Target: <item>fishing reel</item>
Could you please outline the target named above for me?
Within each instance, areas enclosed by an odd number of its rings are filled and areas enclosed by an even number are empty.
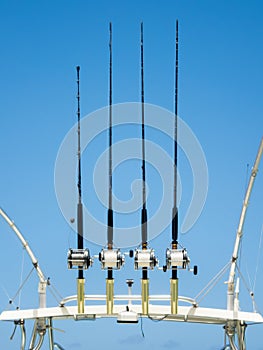
[[[68,251],[67,256],[68,269],[75,269],[73,268],[80,269],[88,269],[92,264],[92,260],[88,249],[71,249],[71,247]]]
[[[165,272],[168,269],[184,269],[188,268],[190,271],[190,259],[189,257],[186,249],[169,249],[169,247],[166,251],[166,265],[162,267]],[[193,271],[194,275],[197,275],[197,266],[193,266]]]
[[[155,256],[154,251],[153,249],[140,249],[142,250],[136,249],[135,251],[134,262],[134,266],[135,270],[146,268],[152,270],[158,264],[158,260]]]
[[[119,249],[102,249],[100,253],[99,254],[99,260],[101,263],[101,268],[105,270],[110,268],[113,269],[119,270],[124,264],[124,257],[121,253]]]
[[[175,268],[173,267],[184,269],[190,264],[190,259],[187,253],[186,249],[169,249],[169,247],[166,251],[166,265],[168,269]]]

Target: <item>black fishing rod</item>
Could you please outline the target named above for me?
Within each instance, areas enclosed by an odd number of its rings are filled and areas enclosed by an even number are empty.
[[[178,156],[178,60],[178,39],[179,35],[178,34],[178,21],[177,19],[176,24],[175,67],[175,84],[174,107],[174,173],[173,196],[172,221],[172,238],[171,249],[168,248],[166,251],[166,266],[163,267],[165,272],[167,268],[172,270],[172,275],[170,281],[171,310],[171,314],[177,314],[178,308],[178,269],[184,269],[188,268],[190,270],[189,266],[190,262],[187,252],[185,248],[182,249],[178,247],[178,217],[177,194],[177,187],[178,183],[177,178]],[[197,275],[197,268],[195,265],[193,271]]]
[[[77,74],[77,109],[78,127],[77,131],[78,137],[78,152],[77,150],[78,158],[78,181],[77,185],[78,191],[77,217],[77,247],[79,252],[82,251],[82,255],[84,258],[84,253],[83,248],[84,244],[83,233],[83,215],[82,194],[81,171],[81,155],[80,120],[80,75],[79,77],[80,70],[80,66],[76,66]],[[77,291],[78,303],[78,313],[84,313],[85,293],[85,282],[83,270],[83,265],[79,265],[78,268]]]
[[[179,266],[182,266],[183,261],[182,252],[178,250],[178,218],[177,195],[177,177],[178,155],[178,19],[176,22],[176,36],[175,59],[175,80],[174,119],[174,174],[173,197],[172,222],[172,240],[171,249],[167,249],[166,256],[167,266],[172,269],[172,276],[170,280],[170,287],[171,309],[171,314],[177,314],[178,310],[178,272],[177,270]]]
[[[146,196],[146,179],[145,156],[145,129],[144,106],[144,63],[143,40],[143,23],[141,23],[141,118],[142,116],[141,125],[142,147],[142,201],[141,224],[141,229],[142,245],[142,249],[147,249],[147,219]],[[146,269],[146,274],[143,274],[143,278],[147,278],[147,271]]]
[[[109,182],[108,205],[108,218],[107,233],[108,249],[112,249],[113,247],[113,220],[112,197],[112,24],[110,21],[109,28],[110,33],[109,48],[110,55],[109,66]],[[113,273],[112,268],[108,268],[108,279],[112,279],[113,277]]]
[[[174,111],[175,109],[174,116],[174,185],[173,198],[172,221],[172,248],[177,250],[178,246],[178,218],[177,195],[177,177],[178,155],[178,19],[176,22],[176,47],[175,52],[176,50],[175,65],[175,104]],[[177,279],[177,269],[173,267],[172,272],[172,279]]]
[[[144,114],[145,110],[144,99],[144,62],[143,39],[143,23],[141,23],[141,118],[142,118],[141,122],[142,156],[142,200],[141,223],[141,230],[142,248],[141,252],[137,254],[137,260],[143,261],[145,257],[147,257],[148,263],[142,265],[141,295],[142,297],[142,314],[148,315],[149,311],[149,289],[148,268],[154,268],[151,266],[155,266],[155,260],[153,251],[149,251],[147,248],[148,243],[147,242],[147,218],[146,195],[146,179],[145,156],[145,125]]]
[[[109,135],[108,133],[109,141],[109,169],[108,176],[109,180],[108,197],[107,225],[107,249],[102,249],[99,255],[99,259],[102,265],[102,269],[107,270],[106,289],[106,294],[107,314],[112,314],[114,305],[114,286],[113,269],[120,269],[124,262],[124,258],[119,249],[114,249],[113,244],[113,226],[114,228],[113,219],[112,190],[113,185],[112,180],[112,25],[110,21],[109,28],[109,32],[110,36],[109,43],[109,51],[110,55],[109,62],[109,130]]]
[[[77,245],[78,249],[83,249],[84,244],[83,243],[83,215],[82,194],[81,173],[81,151],[80,118],[80,66],[76,66],[77,74],[77,113],[78,125],[77,129],[78,141],[78,149],[77,153],[78,157],[78,182],[77,184],[78,192],[77,217]],[[82,269],[80,265],[78,271],[78,277],[79,279],[83,279],[83,267]]]
[[[88,249],[84,249],[83,224],[83,214],[82,193],[81,170],[81,135],[80,131],[81,127],[80,118],[80,66],[76,66],[77,76],[77,139],[78,137],[77,146],[77,164],[78,168],[77,172],[78,176],[77,185],[78,192],[77,215],[77,249],[69,249],[68,254],[68,269],[77,268],[78,270],[77,287],[78,313],[84,313],[85,299],[85,288],[84,269],[88,269],[92,264],[92,260]]]
[[[144,86],[144,63],[143,40],[143,23],[141,23],[141,65],[141,134],[142,156],[142,198],[141,221],[141,243],[142,249],[136,249],[135,254],[134,265],[135,269],[142,269],[141,289],[142,305],[142,315],[149,315],[149,288],[148,269],[152,270],[159,263],[155,256],[153,249],[148,249],[147,221],[146,190],[146,174],[145,151],[145,119]]]

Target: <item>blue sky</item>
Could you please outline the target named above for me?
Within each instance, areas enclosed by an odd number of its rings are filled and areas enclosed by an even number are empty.
[[[251,169],[262,134],[263,29],[261,1],[171,1],[47,1],[43,2],[2,0],[0,4],[1,62],[0,68],[1,116],[0,140],[1,168],[0,182],[1,206],[15,221],[30,243],[38,258],[43,269],[63,296],[75,294],[75,272],[67,270],[66,253],[69,246],[75,245],[75,235],[60,212],[54,188],[54,167],[59,148],[65,136],[76,121],[76,65],[81,65],[81,111],[84,116],[108,104],[108,23],[113,22],[113,103],[136,102],[140,101],[140,22],[144,21],[145,77],[145,101],[173,111],[175,19],[179,19],[180,32],[179,115],[189,125],[201,144],[207,161],[209,176],[208,197],[201,216],[189,232],[181,237],[182,244],[187,247],[193,264],[199,265],[200,274],[196,277],[186,272],[180,273],[180,295],[195,296],[230,258],[247,180],[247,169]],[[205,350],[220,349],[223,343],[223,332],[220,327],[210,326],[143,321],[145,339],[141,335],[140,326],[121,326],[110,320],[99,320],[93,323],[56,322],[55,326],[64,329],[66,333],[56,332],[55,339],[67,349],[84,349],[89,341],[89,346],[117,348],[157,349],[176,348],[181,350],[193,348]],[[262,202],[263,180],[261,166],[249,207],[243,241],[242,270],[246,279],[253,285],[262,223]],[[1,311],[7,307],[9,296],[14,295],[20,283],[23,251],[12,232],[2,220],[0,226],[2,244],[0,302]],[[116,194],[126,201],[130,188],[127,179],[133,181],[139,174],[139,163],[133,162],[117,169],[114,182]],[[192,192],[192,178],[191,169],[184,154],[179,152],[179,172],[182,179],[183,191],[180,220],[185,216]],[[104,293],[105,275],[97,262],[86,274],[86,293]],[[135,280],[134,292],[139,292],[141,273],[133,271],[132,262],[128,260],[123,270],[116,273],[116,294],[126,292],[125,279],[132,276]],[[85,203],[92,208],[97,199],[91,193],[92,162],[94,155],[85,153],[83,163]],[[37,278],[31,277],[21,294],[20,307],[33,307],[37,305]],[[225,307],[227,274],[219,286],[202,302],[204,306]],[[151,272],[151,293],[169,293],[169,273]],[[8,341],[14,326],[10,324],[0,324],[1,343],[5,349],[17,348],[20,340],[18,332],[13,341]],[[151,242],[163,265],[165,250],[170,242],[170,231],[167,230]],[[248,348],[262,350],[261,332],[262,326],[249,327],[247,334]],[[255,294],[259,310],[263,309],[262,255],[260,255]],[[148,137],[171,153],[170,142],[148,130]],[[148,166],[149,188],[159,188],[158,174]],[[252,310],[245,287],[241,287],[241,309]],[[149,215],[160,195],[153,191],[153,195],[149,195]],[[139,135],[138,129],[123,130],[123,138]],[[92,254],[98,254],[101,247],[87,242]],[[95,214],[105,220],[107,212],[101,206]],[[30,264],[26,256],[23,277],[30,271]],[[56,305],[56,301],[49,294],[48,305]],[[101,134],[101,145],[106,144],[106,135]],[[138,169],[130,172],[134,165],[138,165]]]

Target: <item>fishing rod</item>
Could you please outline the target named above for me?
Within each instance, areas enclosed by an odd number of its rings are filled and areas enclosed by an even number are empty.
[[[114,305],[114,286],[113,269],[120,269],[124,263],[124,258],[119,249],[114,249],[113,244],[113,230],[114,226],[113,217],[112,190],[113,183],[112,180],[112,89],[112,24],[110,21],[109,26],[109,131],[108,135],[109,143],[109,151],[108,176],[109,180],[108,197],[107,227],[107,249],[102,249],[99,255],[99,259],[101,263],[102,269],[107,270],[106,289],[106,300],[107,314],[112,314]]]
[[[158,263],[154,253],[154,249],[148,249],[148,237],[147,226],[146,185],[146,175],[145,152],[145,118],[144,83],[144,65],[143,28],[143,24],[141,21],[141,36],[140,41],[141,53],[140,58],[141,56],[141,134],[142,156],[142,198],[141,221],[141,245],[142,249],[137,249],[135,252],[135,269],[142,269],[141,289],[142,305],[142,314],[148,315],[149,311],[149,288],[148,269],[153,269]]]
[[[78,157],[78,181],[77,185],[78,191],[77,217],[77,225],[78,229],[77,236],[77,241],[78,249],[83,249],[84,244],[83,239],[83,216],[82,195],[81,173],[81,154],[80,121],[80,79],[79,74],[80,70],[80,66],[76,66],[77,74],[77,111],[78,125],[77,129],[78,141],[78,149],[77,153]],[[83,269],[79,267],[78,274],[78,279],[83,279]]]
[[[83,224],[83,214],[82,193],[81,170],[81,138],[80,105],[80,66],[76,66],[77,76],[77,130],[78,148],[77,152],[78,174],[77,188],[78,190],[77,217],[77,249],[69,249],[68,254],[68,269],[76,268],[78,269],[77,286],[78,313],[84,313],[85,299],[85,286],[84,269],[88,269],[88,267],[92,265],[92,260],[88,249],[84,249]]]
[[[170,281],[170,292],[171,314],[177,314],[178,308],[178,269],[184,269],[189,268],[190,260],[187,253],[186,249],[182,249],[178,248],[178,237],[179,233],[178,226],[178,216],[177,193],[178,180],[177,179],[178,155],[178,76],[179,58],[178,60],[179,44],[179,29],[178,20],[176,20],[176,27],[175,50],[175,74],[174,115],[174,160],[173,177],[174,177],[173,192],[172,224],[171,226],[172,232],[172,237],[171,248],[166,249],[166,264],[163,268],[165,272],[167,268],[172,270],[172,275]],[[194,274],[197,274],[197,268],[198,267],[194,266]]]
[[[113,247],[113,220],[112,197],[112,24],[110,21],[109,28],[110,34],[109,49],[110,53],[109,74],[109,183],[108,204],[108,238],[108,249],[112,249]],[[112,270],[108,268],[108,278],[112,278],[111,274]]]
[[[144,106],[144,63],[143,40],[143,23],[141,23],[141,118],[142,116],[141,125],[142,150],[142,201],[141,224],[142,247],[142,249],[147,249],[147,218],[146,197],[146,180],[145,157],[145,129]],[[147,270],[143,270],[143,279],[147,278]]]
[[[176,49],[175,60],[175,91],[174,124],[174,185],[173,198],[172,221],[172,250],[176,253],[178,246],[178,218],[177,195],[177,177],[178,155],[178,19],[176,22],[176,46],[175,51]],[[170,282],[171,311],[172,314],[176,314],[178,310],[178,279],[177,266],[172,266],[172,276]]]
[[[178,219],[177,196],[177,176],[178,154],[178,100],[178,19],[176,22],[176,47],[175,70],[175,100],[174,131],[174,181],[173,202],[174,206],[172,212],[172,245],[174,249],[177,249],[178,243]],[[173,268],[172,273],[172,278],[175,279],[177,278],[177,270]]]
[[[145,158],[145,132],[144,109],[144,68],[143,35],[143,23],[141,23],[141,115],[142,119],[141,126],[142,148],[142,200],[141,223],[141,232],[142,246],[142,250],[147,250],[147,218],[146,197],[146,192],[145,183],[146,179]],[[148,274],[147,267],[142,267],[142,281],[141,279],[142,287],[142,314],[148,314],[149,285]]]

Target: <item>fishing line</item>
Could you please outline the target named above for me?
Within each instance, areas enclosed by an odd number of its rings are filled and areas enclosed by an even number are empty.
[[[25,249],[23,247],[22,257],[21,270],[20,281],[20,285],[21,285],[23,280],[24,264],[25,253]],[[18,306],[20,309],[21,299],[21,294],[22,290],[20,290],[18,298]]]
[[[49,289],[51,293],[57,302],[60,304],[60,302],[63,298],[63,297],[60,293],[54,286],[53,284],[48,284]]]
[[[252,290],[252,285],[250,275],[249,273],[247,263],[246,265],[246,271],[248,279],[249,289],[250,293]],[[239,270],[240,272],[240,268],[239,266]]]
[[[140,319],[141,333],[143,338],[145,338],[145,335],[143,329],[143,320],[141,315]]]
[[[227,270],[231,263],[231,261],[230,261],[211,279],[208,283],[196,296],[194,299],[199,303],[202,299],[203,300],[206,295],[210,292],[223,276],[226,270]],[[197,299],[200,298],[199,300]],[[203,293],[203,297],[202,295]]]
[[[257,309],[257,305],[254,298],[254,293],[249,286],[246,281],[238,266],[237,265],[238,272],[250,296],[252,301],[253,309],[254,313]]]
[[[12,304],[17,308],[16,304],[14,304],[14,303],[11,299],[8,293],[6,288],[3,286],[2,285],[2,289],[6,295],[8,299],[8,301],[9,307],[6,306],[5,310],[6,309],[10,309],[10,305]]]
[[[12,299],[10,299],[9,304],[12,304],[13,302],[16,298],[20,292],[22,288],[23,288],[30,277],[35,268],[34,266],[33,266],[29,273],[22,284],[19,287],[17,291]]]

